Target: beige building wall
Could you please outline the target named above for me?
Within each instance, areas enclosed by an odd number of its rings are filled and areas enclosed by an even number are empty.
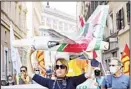
[[[41,19],[42,7],[41,8],[42,2],[32,2],[32,24],[33,34],[36,35],[40,35],[39,28],[39,27],[41,23]]]
[[[120,54],[124,49],[126,43],[127,43],[129,47],[129,26],[127,20],[127,14],[126,3],[128,2],[110,2],[108,3],[109,7],[109,14],[107,21],[106,30],[105,28],[105,33],[104,37],[109,39],[110,38],[114,38],[118,39],[117,42],[110,42],[109,40],[110,44],[110,50],[109,52],[105,54],[104,59],[107,63],[107,65],[105,62],[105,66],[107,70],[109,66],[108,65],[110,61],[110,60],[107,59],[111,57],[114,55],[113,52],[117,52],[116,56],[120,59],[121,58],[121,54]],[[120,9],[122,9],[123,7],[124,15],[124,26],[125,24],[124,28],[120,29],[117,29],[117,13],[118,13]],[[110,16],[112,15],[113,17],[112,22],[109,18],[109,16]],[[118,33],[118,34],[115,33],[119,32]],[[112,24],[112,29],[111,27]],[[116,36],[113,36],[114,35]]]
[[[2,63],[1,68],[2,66],[1,71],[1,77],[4,81],[6,78],[6,76],[13,73],[13,69],[10,53],[10,24],[12,23],[14,31],[15,39],[17,39],[24,38],[26,35],[26,14],[27,12],[26,7],[24,2],[1,2],[1,48],[2,46],[1,51],[1,55],[2,53],[1,60],[1,65]],[[21,56],[21,60],[23,63],[24,65],[24,61],[22,60],[26,60],[25,58],[25,54],[26,54],[24,49],[19,49],[20,55]]]
[[[124,21],[125,25],[124,29],[120,30],[119,34],[118,35],[119,42],[120,52],[122,52],[124,50],[125,44],[128,44],[128,48],[129,46],[129,33],[130,27],[128,23],[127,12],[126,6],[127,2],[125,2],[121,5],[121,9],[123,6],[124,12]],[[120,7],[119,6],[119,8],[120,8]]]
[[[113,24],[114,32],[118,31],[116,23],[116,14],[119,10],[123,8],[124,12],[124,24],[125,24],[124,28],[119,31],[118,36],[118,40],[119,50],[119,54],[122,50],[123,52],[123,50],[125,46],[125,44],[128,44],[129,47],[129,32],[130,28],[127,20],[128,19],[127,16],[127,11],[126,6],[127,2],[114,2],[116,3],[112,2],[109,2],[110,9],[109,13],[111,13],[112,10],[113,15],[114,19],[113,17]],[[120,54],[117,56],[120,57]],[[109,22],[108,24],[110,24]]]
[[[119,42],[120,52],[124,52],[123,51],[126,43],[127,44],[129,48],[129,30],[123,33],[123,34],[119,36]]]

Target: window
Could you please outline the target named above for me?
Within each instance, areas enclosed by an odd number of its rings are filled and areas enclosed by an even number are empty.
[[[56,30],[57,28],[57,21],[55,20],[53,20],[53,29]]]
[[[109,17],[108,22],[109,20],[109,25],[108,23],[109,26],[108,27],[110,31],[110,35],[114,33],[113,22],[113,12]]]
[[[59,30],[63,30],[63,23],[61,22],[59,22]]]
[[[8,67],[8,48],[4,47],[4,59],[3,72],[5,73],[5,77],[7,77]]]
[[[5,32],[4,36],[5,34],[4,40],[7,44],[7,31],[5,31]]]
[[[130,3],[129,1],[126,5],[127,13],[127,19],[129,25],[130,23]]]
[[[52,19],[48,18],[47,17],[46,22],[47,27],[51,28],[51,20]]]
[[[68,24],[66,23],[64,23],[64,31],[68,31]]]
[[[117,51],[113,52],[112,53],[112,57],[117,57]]]
[[[116,15],[116,19],[117,29],[120,30],[124,28],[124,11],[122,7],[121,11],[120,9]]]

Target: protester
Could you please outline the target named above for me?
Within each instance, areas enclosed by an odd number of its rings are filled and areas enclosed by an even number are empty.
[[[27,67],[26,66],[22,66],[20,69],[21,72],[19,76],[19,84],[30,84],[31,83],[31,79],[27,74]]]
[[[34,68],[34,70],[35,74],[36,74],[40,75],[40,71],[39,68]],[[33,79],[32,82],[33,84],[37,84]]]
[[[15,84],[15,81],[14,81],[12,76],[10,75],[8,76],[7,77],[7,85],[10,86]]]
[[[102,73],[99,67],[96,67],[94,70],[95,77],[96,81],[95,86],[97,86],[97,89],[101,89],[101,85],[104,78],[102,75]]]
[[[66,59],[62,58],[60,58],[56,59],[56,64],[54,70],[55,68],[56,79],[54,80],[47,78],[42,77],[34,73],[33,69],[32,71],[31,58],[31,54],[34,52],[32,48],[29,52],[29,56],[28,54],[29,59],[27,60],[28,70],[29,68],[28,72],[30,76],[31,76],[33,80],[37,82],[39,84],[43,86],[48,88],[49,89],[76,89],[76,86],[84,82],[90,77],[91,77],[92,69],[90,65],[90,61],[88,64],[89,64],[88,69],[88,73],[82,74],[78,76],[72,77],[67,77],[66,74],[67,74],[69,69],[68,66],[68,61]]]
[[[111,75],[107,75],[104,79],[101,86],[103,86],[100,88],[105,89],[109,88],[116,89],[129,89],[130,87],[130,81],[129,76],[123,74],[122,71],[122,64],[120,60],[116,58],[112,58],[110,64],[110,69]]]
[[[51,78],[52,72],[51,66],[47,66],[46,72],[46,76],[47,78]]]

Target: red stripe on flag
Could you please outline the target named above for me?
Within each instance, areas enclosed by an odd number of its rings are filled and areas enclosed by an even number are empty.
[[[93,50],[93,58],[94,60],[97,56],[97,54],[95,50]]]

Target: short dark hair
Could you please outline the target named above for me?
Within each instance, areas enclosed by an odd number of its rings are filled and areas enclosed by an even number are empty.
[[[27,67],[25,66],[21,66],[20,70],[21,68],[25,68],[27,72]]]
[[[12,77],[11,75],[8,75],[7,78]]]

